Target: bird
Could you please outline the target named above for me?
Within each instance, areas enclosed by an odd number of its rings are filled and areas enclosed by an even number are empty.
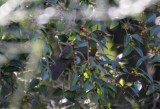
[[[111,36],[111,35],[100,30],[95,30],[97,31],[94,31],[87,36],[89,37],[80,35],[81,41],[80,40],[81,44],[83,42],[87,42],[88,40],[88,45],[80,47],[73,47],[73,45],[66,45],[62,51],[60,56],[55,60],[55,62],[50,64],[50,66],[49,66],[52,73],[52,78],[53,80],[57,80],[62,73],[66,68],[67,67],[71,64],[73,60],[72,56],[67,56],[69,51],[71,50],[81,52],[86,59],[88,58],[88,55],[94,57],[96,53],[98,50],[97,42],[93,39],[93,37],[97,37],[95,38],[99,41],[103,41],[101,40],[106,37]],[[88,52],[88,48],[92,48],[90,50],[90,52]]]

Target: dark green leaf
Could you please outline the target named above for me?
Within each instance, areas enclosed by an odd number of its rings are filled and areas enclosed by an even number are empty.
[[[45,96],[48,96],[47,89],[48,88],[44,85],[41,85],[39,89],[39,92]]]
[[[86,81],[85,85],[84,83],[84,87],[85,91],[89,91],[94,88],[93,84],[89,81]]]
[[[138,98],[139,96],[138,91],[132,87],[130,87],[134,93],[135,93]]]
[[[93,24],[93,26],[98,24],[100,21],[94,21]]]
[[[34,87],[38,85],[40,81],[39,79],[33,79],[30,83],[29,88],[30,88]]]
[[[151,14],[153,15],[148,16],[146,20],[145,21],[146,24],[150,23],[154,21],[156,17],[156,14]]]
[[[124,44],[125,47],[128,46],[129,43],[131,39],[129,35],[125,35]]]
[[[105,86],[109,88],[116,93],[117,92],[115,86],[114,86],[111,84],[108,83],[104,85],[107,85]]]
[[[151,36],[157,35],[158,34],[160,30],[160,26],[156,26],[152,28],[150,32]]]
[[[78,76],[77,73],[73,73],[71,81],[71,85],[70,83],[71,87],[73,87],[75,85],[78,80]]]
[[[58,0],[52,0],[51,4],[55,4],[57,1]]]
[[[53,97],[61,96],[63,94],[63,90],[60,88],[58,88],[52,93]]]
[[[2,101],[1,101],[4,108],[7,108],[9,104],[9,103],[6,99],[2,99]]]
[[[76,59],[77,63],[75,64],[79,64],[81,62],[81,58],[78,56],[76,56]]]
[[[155,84],[151,84],[148,89],[146,93],[146,95],[149,95],[155,92],[158,88],[159,87]]]
[[[72,102],[75,102],[75,98],[77,93],[74,91],[69,91],[69,90],[65,92],[64,95],[66,98]]]
[[[132,50],[132,46],[126,46],[128,47],[124,48],[123,55],[123,57],[127,56],[131,53],[133,49]]]
[[[38,102],[35,100],[33,100],[32,103],[34,107],[38,106]]]
[[[87,46],[87,45],[86,41],[85,43],[81,43],[78,45],[73,47],[76,48],[83,47]]]
[[[75,103],[74,105],[67,108],[65,109],[81,109],[80,104],[79,103]]]
[[[142,63],[142,62],[146,60],[149,56],[144,56],[138,60],[136,64],[136,70]]]
[[[111,29],[112,29],[119,25],[120,22],[117,20],[113,20],[115,21],[112,21],[110,28]]]
[[[150,63],[154,63],[160,61],[160,54],[158,54],[154,56],[155,57],[148,62]]]
[[[134,34],[130,36],[132,37],[143,44],[143,41],[141,37],[137,34]]]
[[[143,57],[143,53],[141,49],[137,47],[133,47],[138,53],[141,57]]]
[[[91,94],[90,100],[95,103],[99,100],[99,95],[95,92]]]
[[[110,80],[113,80],[113,77],[110,75],[106,74],[105,77],[106,78]]]

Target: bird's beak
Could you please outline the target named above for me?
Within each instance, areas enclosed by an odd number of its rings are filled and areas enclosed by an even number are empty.
[[[105,32],[105,37],[111,37],[113,35],[106,33]]]

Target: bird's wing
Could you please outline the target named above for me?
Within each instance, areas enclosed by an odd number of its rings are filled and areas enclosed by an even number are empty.
[[[66,45],[62,52],[60,57],[63,59],[69,59],[72,55],[73,57],[73,48],[71,46],[67,45]]]

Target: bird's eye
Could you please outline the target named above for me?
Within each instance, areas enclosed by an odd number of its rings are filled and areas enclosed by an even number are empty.
[[[102,32],[99,32],[98,35],[101,36],[102,34]]]

